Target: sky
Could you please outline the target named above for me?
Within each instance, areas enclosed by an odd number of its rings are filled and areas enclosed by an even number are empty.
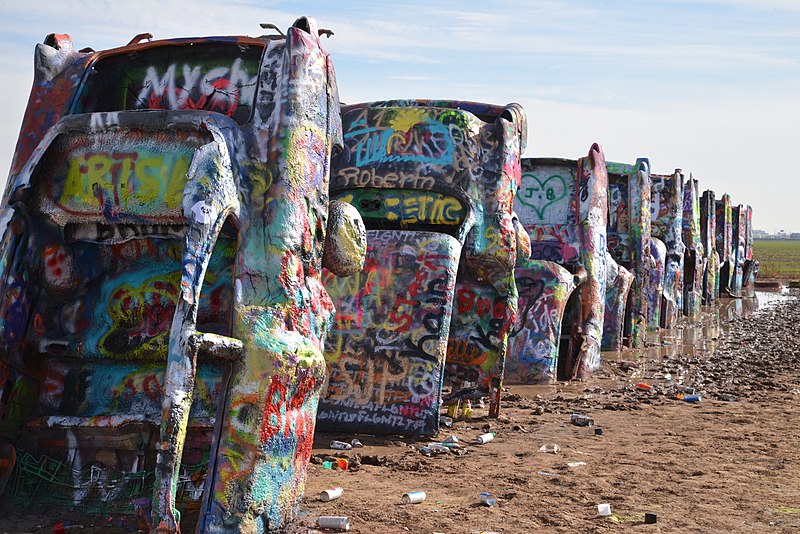
[[[139,0],[135,3],[95,0],[29,2],[0,0],[0,58],[0,99],[0,174],[7,175],[32,82],[34,46],[50,33],[69,33],[78,49],[88,46],[98,50],[124,45],[136,34],[148,32],[159,38],[217,35],[261,35],[259,23],[270,22],[285,30],[299,16],[311,16],[335,34],[323,44],[334,60],[341,102],[351,103],[399,98],[427,98],[477,101],[498,104],[518,102],[526,109],[529,135],[526,156],[575,158],[585,155],[593,142],[601,143],[607,160],[634,163],[637,157],[648,157],[655,173],[671,173],[676,167],[700,180],[700,189],[730,194],[734,204],[751,204],[755,228],[770,231],[800,232],[800,186],[796,162],[800,139],[800,0],[645,0],[403,1],[387,2],[348,0],[326,1],[215,0]]]

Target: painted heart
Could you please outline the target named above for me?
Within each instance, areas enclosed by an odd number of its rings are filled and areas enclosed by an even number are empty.
[[[543,180],[532,174],[522,174],[522,187],[518,193],[517,197],[521,203],[533,209],[540,220],[545,220],[544,216],[547,209],[567,196],[567,191],[566,182],[562,176],[557,175],[553,175],[548,178]]]

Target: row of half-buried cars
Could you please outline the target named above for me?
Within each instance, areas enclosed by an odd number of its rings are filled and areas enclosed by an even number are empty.
[[[754,278],[749,208],[732,208],[726,195],[718,202],[709,190],[698,203],[696,180],[650,174],[646,159],[631,165],[607,164],[597,144],[579,160],[523,159],[527,126],[521,106],[414,100],[339,106],[335,75],[312,20],[302,18],[282,36],[189,39],[137,42],[110,51],[75,50],[68,36],[51,35],[36,49],[34,82],[3,201],[0,312],[0,446],[1,497],[29,505],[39,501],[110,509],[112,502],[153,495],[153,528],[176,531],[179,506],[199,510],[198,530],[255,532],[281,528],[294,514],[302,494],[314,428],[355,432],[430,434],[436,432],[445,389],[453,399],[488,397],[490,415],[499,414],[502,383],[539,383],[585,377],[598,366],[601,347],[640,346],[648,328],[673,325],[681,312],[694,317],[702,299],[710,303],[719,294],[748,295]]]

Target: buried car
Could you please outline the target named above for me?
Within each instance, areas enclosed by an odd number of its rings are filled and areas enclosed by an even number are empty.
[[[329,160],[333,147],[341,143],[338,96],[331,60],[321,47],[314,19],[300,18],[280,36],[196,38],[140,42],[140,35],[125,47],[98,52],[75,50],[68,36],[51,35],[37,47],[34,84],[4,199],[1,264],[4,286],[0,308],[0,360],[15,376],[3,384],[3,399],[15,404],[14,416],[1,421],[2,436],[28,455],[46,455],[65,465],[66,480],[51,472],[31,486],[45,493],[51,483],[72,486],[71,505],[94,493],[86,480],[67,473],[105,473],[102,480],[119,485],[103,495],[104,507],[116,498],[153,496],[153,528],[165,532],[179,531],[178,490],[190,482],[201,531],[255,532],[282,528],[295,514],[303,492],[318,399],[324,379],[322,347],[333,309],[320,280],[323,261],[333,271],[347,275],[360,268],[358,214],[336,205],[328,219]],[[124,488],[129,473],[140,474],[136,488]]]

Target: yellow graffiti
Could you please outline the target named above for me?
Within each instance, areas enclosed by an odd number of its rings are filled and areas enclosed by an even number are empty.
[[[104,153],[89,154],[71,159],[62,195],[60,201],[65,204],[82,208],[90,207],[95,209],[105,201],[111,201],[116,209],[140,211],[136,208],[146,207],[150,210],[159,203],[171,210],[180,208],[189,164],[189,160],[181,155],[174,154],[143,157],[135,152],[118,154]]]
[[[409,107],[410,108],[399,108],[389,122],[389,126],[396,131],[406,132],[419,122],[423,122],[428,119],[428,113],[425,109]],[[391,143],[387,143],[387,153],[388,155]]]

